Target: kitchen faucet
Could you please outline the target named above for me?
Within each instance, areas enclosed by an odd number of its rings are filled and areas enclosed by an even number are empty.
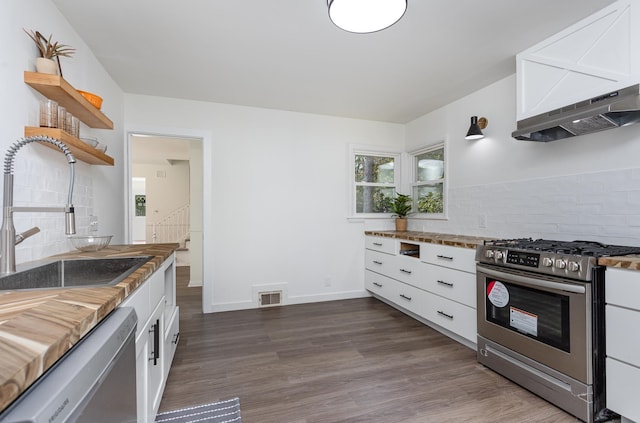
[[[33,136],[17,140],[7,151],[4,161],[3,211],[3,220],[0,229],[0,274],[6,274],[15,273],[16,269],[15,258],[15,245],[38,232],[40,228],[34,227],[16,236],[13,220],[13,213],[18,212],[65,212],[65,235],[75,235],[75,216],[72,201],[74,182],[74,164],[76,160],[66,144],[56,139],[44,136]],[[15,156],[19,149],[33,142],[42,142],[52,144],[64,153],[69,164],[70,172],[68,199],[66,207],[13,207],[13,169]]]

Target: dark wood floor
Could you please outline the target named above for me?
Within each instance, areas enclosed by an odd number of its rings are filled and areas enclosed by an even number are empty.
[[[368,423],[423,422],[576,422],[575,418],[478,364],[475,359],[475,352],[375,299],[359,299],[210,314],[201,314],[201,288],[187,288],[188,267],[178,267],[178,298],[181,338],[159,410],[163,411],[236,397],[240,398],[243,423],[303,423],[364,422]]]

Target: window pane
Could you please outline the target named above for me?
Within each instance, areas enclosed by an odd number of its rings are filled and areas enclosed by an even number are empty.
[[[417,200],[417,210],[421,213],[443,213],[444,209],[443,204],[443,183],[432,184],[419,186],[414,187],[414,196]]]
[[[388,188],[368,186],[356,186],[356,213],[390,213],[390,203],[395,193],[395,188],[393,187]]]
[[[355,155],[355,182],[394,183],[394,158],[390,157]]]
[[[416,181],[419,182],[429,181],[442,179],[444,174],[444,148],[441,148],[434,150],[417,155],[415,161],[417,166],[416,173]]]

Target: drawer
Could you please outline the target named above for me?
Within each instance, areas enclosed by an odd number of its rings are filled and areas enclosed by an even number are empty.
[[[605,294],[607,303],[634,309],[640,311],[640,272],[629,270],[613,268],[607,268],[606,273],[606,290]]]
[[[454,333],[475,343],[477,342],[477,329],[476,322],[477,320],[476,309],[464,305],[433,294],[429,294],[427,314],[424,317],[428,320]]]
[[[425,289],[440,296],[447,298],[473,308],[476,309],[476,278],[475,274],[460,271],[449,268],[427,264],[422,264],[426,267],[424,271],[426,283]]]
[[[366,289],[373,293],[390,301],[396,302],[397,287],[398,282],[386,276],[373,272],[369,270],[365,270],[365,285]]]
[[[630,331],[629,328],[640,328],[640,312],[611,305],[606,305],[606,346],[607,356],[609,356],[636,366],[640,368],[640,330]]]
[[[416,258],[404,256],[395,256],[393,258],[390,276],[398,280],[412,285],[418,287],[423,288],[425,284],[424,271],[426,265]]]
[[[396,250],[396,240],[393,238],[375,237],[369,236],[365,236],[365,249],[373,250],[390,254],[395,254]]]
[[[640,369],[620,362],[611,358],[606,358],[606,407],[615,412],[635,421],[640,422],[640,391]]]
[[[395,260],[396,257],[392,255],[371,250],[365,250],[365,268],[375,272],[383,274],[387,276],[391,276],[394,274]]]
[[[405,309],[424,317],[425,311],[427,307],[427,293],[413,286],[398,282],[397,285],[397,293],[394,301],[393,302]]]
[[[422,243],[420,246],[420,256],[421,260],[431,264],[452,268],[471,273],[475,273],[475,249],[462,248],[430,243]]]

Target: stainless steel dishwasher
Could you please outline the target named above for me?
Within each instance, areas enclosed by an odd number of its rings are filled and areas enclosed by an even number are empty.
[[[78,343],[0,415],[0,423],[33,423],[88,422],[94,423],[135,422],[137,414],[136,400],[135,334],[137,323],[135,311],[131,308],[124,307],[116,309]]]

